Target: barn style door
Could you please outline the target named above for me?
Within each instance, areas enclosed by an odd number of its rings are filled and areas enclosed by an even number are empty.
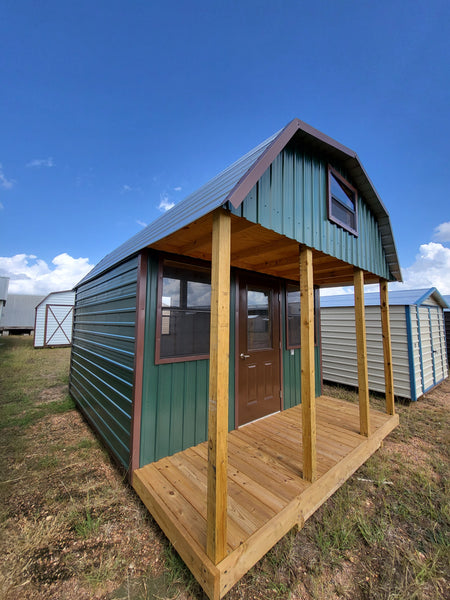
[[[237,387],[236,421],[238,426],[281,410],[280,346],[280,315],[279,284],[248,274],[239,274],[238,330]]]
[[[44,346],[71,345],[73,311],[73,306],[65,305],[47,304],[46,307],[45,326],[44,337]]]

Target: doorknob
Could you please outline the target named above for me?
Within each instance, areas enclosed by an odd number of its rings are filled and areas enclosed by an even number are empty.
[[[242,353],[241,352],[240,357],[241,359],[245,359],[250,357],[250,355]]]

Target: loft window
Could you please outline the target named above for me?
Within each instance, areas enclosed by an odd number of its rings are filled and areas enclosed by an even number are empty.
[[[210,314],[211,296],[210,269],[202,266],[164,259],[161,266],[158,287],[157,330],[156,339],[156,363],[177,362],[200,359],[209,357]]]
[[[357,192],[355,188],[334,169],[330,165],[328,168],[328,216],[329,220],[356,236],[358,235],[357,216]]]
[[[301,342],[301,314],[300,293],[299,284],[294,284],[288,283],[286,287],[286,313],[287,317],[286,322],[286,345],[288,349],[300,348]],[[318,313],[319,291],[317,288],[314,293],[314,329],[315,345],[317,345],[318,335]]]

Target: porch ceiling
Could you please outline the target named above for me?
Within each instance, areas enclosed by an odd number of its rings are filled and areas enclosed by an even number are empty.
[[[231,266],[295,281],[299,281],[299,246],[298,242],[240,217],[231,215],[232,230],[231,235]],[[184,256],[211,261],[212,215],[208,214],[150,246],[151,248]],[[353,265],[313,249],[314,285],[322,287],[353,285]],[[365,271],[365,283],[377,283],[380,277]]]

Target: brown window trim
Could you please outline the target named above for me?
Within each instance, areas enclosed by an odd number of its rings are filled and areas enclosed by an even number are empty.
[[[335,169],[328,163],[327,184],[327,208],[328,220],[339,226],[356,237],[360,236],[357,229],[358,221],[358,193],[355,187],[349,182]],[[355,208],[354,213],[355,217],[356,229],[351,227],[336,217],[332,213],[332,206],[331,185],[330,180],[331,174],[354,193],[355,197]]]
[[[285,281],[284,291],[285,309],[285,329],[286,349],[288,350],[301,348],[301,344],[295,345],[290,343],[289,337],[288,316],[288,301],[287,286],[292,285],[296,286],[300,283],[292,281]],[[320,331],[319,326],[319,313],[320,291],[318,287],[314,287],[314,325],[315,339],[314,346],[317,347],[319,346],[319,335]]]
[[[197,265],[211,269],[211,264],[197,259],[192,259],[177,255],[162,253],[159,256],[157,290],[156,330],[155,339],[155,365],[177,363],[209,359],[211,354],[193,355],[163,358],[160,356],[161,324],[162,320],[161,316],[162,306],[163,274],[163,266],[164,260],[170,260],[186,264],[186,267]]]

